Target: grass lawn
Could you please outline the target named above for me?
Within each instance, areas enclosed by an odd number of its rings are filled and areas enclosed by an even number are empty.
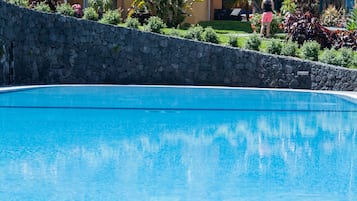
[[[217,21],[200,22],[199,25],[201,25],[203,27],[207,27],[209,26],[216,30],[217,33],[220,34],[248,34],[253,33],[253,31],[251,27],[250,22],[233,21],[215,20]]]

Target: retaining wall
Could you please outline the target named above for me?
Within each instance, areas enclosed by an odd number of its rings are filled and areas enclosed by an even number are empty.
[[[240,86],[286,88],[345,90],[357,90],[357,71],[332,66],[315,62],[304,61],[296,58],[269,55],[264,53],[188,40],[98,23],[91,21],[54,14],[42,13],[8,4],[0,0],[0,85],[53,84],[76,83],[145,84],[205,85]]]

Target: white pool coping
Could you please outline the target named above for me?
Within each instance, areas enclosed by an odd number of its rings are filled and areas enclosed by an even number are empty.
[[[128,85],[124,85],[104,84],[63,84],[59,85],[36,85],[20,86],[0,87],[0,92],[22,90],[40,88],[56,87],[60,87],[83,86],[87,87],[94,86],[99,86],[132,87],[143,87],[166,88],[183,88],[212,89],[216,89],[243,90],[260,90],[264,91],[268,90],[273,91],[300,92],[319,93],[323,94],[327,94],[338,95],[348,97],[353,99],[357,101],[357,92],[351,91],[337,91],[317,90],[297,89],[275,88],[266,88],[244,87],[237,87],[215,86],[203,86],[181,85]]]

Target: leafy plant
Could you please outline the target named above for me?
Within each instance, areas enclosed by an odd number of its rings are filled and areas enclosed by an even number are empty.
[[[127,18],[125,23],[126,27],[136,29],[138,29],[140,25],[139,20],[137,18],[133,18],[129,17],[130,18]]]
[[[268,43],[267,48],[267,52],[271,54],[275,54],[280,55],[281,53],[282,47],[282,43],[278,40],[272,40]]]
[[[170,30],[172,31],[169,32],[170,37],[171,36],[181,37],[181,34],[179,30],[174,28]]]
[[[35,10],[43,12],[51,12],[51,8],[50,10],[49,4],[48,6],[45,2],[42,2],[38,4],[35,8]]]
[[[152,16],[157,16],[161,18],[164,22],[166,24],[170,26],[175,27],[183,22],[186,17],[190,15],[190,12],[194,3],[204,1],[202,0],[174,0],[176,1],[168,0],[133,0],[133,1],[129,10],[128,16],[130,17],[136,13],[147,13]]]
[[[352,50],[348,48],[342,48],[338,50],[338,51],[334,49],[328,50],[329,49],[325,49],[321,56],[319,60],[324,63],[326,63],[341,66],[345,67],[352,66],[353,66],[354,55]]]
[[[355,68],[357,68],[357,54],[354,54],[354,56],[351,66]]]
[[[318,59],[319,52],[320,48],[320,44],[315,41],[309,41],[304,43],[301,49],[302,57],[302,58],[310,60],[317,61]]]
[[[286,43],[282,46],[281,53],[281,55],[290,56],[291,56],[295,57],[297,52],[298,46],[295,42],[290,41]]]
[[[89,7],[85,9],[84,12],[84,17],[83,15],[84,19],[86,19],[96,21],[98,20],[98,15],[95,9],[91,7]]]
[[[57,13],[69,16],[74,16],[74,10],[71,6],[71,5],[67,3],[62,3],[64,4],[59,4],[61,5],[57,6],[56,12],[57,10]]]
[[[319,61],[323,62],[324,63],[335,65],[339,65],[340,61],[339,63],[337,56],[337,51],[334,49],[325,49],[319,59]]]
[[[202,35],[204,31],[204,28],[202,26],[198,25],[194,26],[192,26],[187,30],[185,35],[184,38],[196,40],[201,41],[202,39]]]
[[[320,17],[320,21],[322,25],[327,26],[335,26],[342,27],[344,22],[344,11],[343,9],[337,10],[335,6],[331,5],[326,9],[325,9]]]
[[[351,31],[344,31],[338,30],[332,33],[330,32],[328,40],[330,40],[333,45],[334,48],[338,49],[344,47],[350,48],[356,51],[357,49],[357,30]]]
[[[166,25],[161,18],[154,16],[150,17],[147,21],[147,24],[144,25],[144,30],[147,31],[153,32],[156,33],[161,33],[161,29],[166,27]]]
[[[350,16],[347,19],[347,21],[346,28],[351,31],[357,30],[357,7],[355,7],[352,11]]]
[[[230,36],[228,42],[229,45],[233,47],[238,47],[238,37],[236,36]]]
[[[283,4],[280,10],[282,11],[280,12],[284,15],[288,13],[295,13],[297,6],[294,1],[295,0],[284,0],[282,4]]]
[[[98,10],[98,8],[103,8],[103,0],[89,0],[88,2],[88,6],[92,8],[97,12]]]
[[[259,47],[261,44],[261,39],[257,34],[253,34],[255,35],[249,37],[246,42],[245,44],[245,48],[247,49],[259,51]]]
[[[348,67],[353,61],[354,57],[352,49],[348,48],[344,48],[346,47],[339,49],[339,53],[338,57],[340,61],[340,65],[344,67]]]
[[[102,0],[103,10],[105,12],[110,11],[108,10],[112,10],[114,9],[114,5],[113,0]]]
[[[101,18],[100,22],[106,24],[118,25],[121,21],[121,15],[118,10],[110,10],[108,11],[104,14],[102,20]]]
[[[317,16],[319,12],[319,6],[320,0],[295,0],[296,5],[297,9],[298,10],[303,13],[309,12],[315,16]]]
[[[296,41],[301,46],[305,41],[309,41],[313,40],[318,41],[323,48],[331,48],[333,42],[329,38],[329,31],[321,25],[318,22],[317,18],[313,17],[311,13],[309,12],[303,14],[301,13],[291,14],[287,14],[283,23],[284,31],[289,34],[286,37],[292,41]]]
[[[202,40],[206,42],[217,43],[219,43],[218,36],[214,29],[211,27],[206,27],[204,30],[203,34],[202,32]]]
[[[8,2],[15,5],[23,7],[28,7],[28,1],[26,0],[9,0]]]

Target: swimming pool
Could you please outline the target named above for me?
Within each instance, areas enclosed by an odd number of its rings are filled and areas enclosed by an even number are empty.
[[[346,96],[312,92],[295,91],[194,87],[107,86],[51,86],[0,91],[0,200],[109,200],[150,200],[180,201],[190,200],[201,201],[240,200],[338,201],[342,200],[353,201],[357,199],[357,101]]]

